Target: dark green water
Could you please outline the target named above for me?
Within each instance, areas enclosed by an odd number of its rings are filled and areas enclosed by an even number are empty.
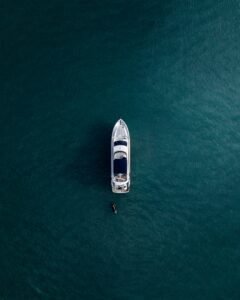
[[[0,299],[101,299],[105,300],[212,299],[240,299],[240,104],[240,1],[192,1],[156,1],[95,1],[4,1],[0,3],[1,64],[0,74]],[[112,127],[120,116],[129,126],[132,142],[132,191],[127,195],[113,195],[110,188],[110,139]],[[110,207],[111,200],[117,202],[119,214],[114,216]]]

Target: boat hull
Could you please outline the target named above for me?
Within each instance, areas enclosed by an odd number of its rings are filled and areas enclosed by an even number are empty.
[[[128,128],[125,122],[120,118],[115,125],[112,132],[111,145],[111,180],[112,192],[117,193],[128,193],[130,189],[130,136]]]

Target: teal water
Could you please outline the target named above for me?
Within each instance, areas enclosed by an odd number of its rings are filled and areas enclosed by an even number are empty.
[[[26,1],[1,1],[0,8],[1,59],[0,82],[0,299],[112,299],[116,300],[181,299],[240,299],[240,162],[240,1],[189,0],[179,1],[127,1],[123,0],[111,1]],[[110,138],[113,125],[121,116],[128,124],[132,142],[132,179],[131,192],[125,196],[112,194],[110,186]],[[118,206],[118,216],[112,213],[110,204],[114,200]]]

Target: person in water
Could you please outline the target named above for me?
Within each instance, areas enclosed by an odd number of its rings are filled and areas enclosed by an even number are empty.
[[[112,204],[112,209],[115,214],[117,214],[117,208],[115,203]]]

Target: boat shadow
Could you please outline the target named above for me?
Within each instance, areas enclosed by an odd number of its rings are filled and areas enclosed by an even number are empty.
[[[95,125],[90,128],[87,136],[89,137],[84,142],[84,144],[75,150],[75,157],[72,162],[68,165],[65,170],[68,178],[78,181],[80,185],[89,186],[97,186],[106,189],[110,188],[110,172],[111,162],[110,158],[111,152],[110,145],[112,128],[111,124],[104,123]]]

